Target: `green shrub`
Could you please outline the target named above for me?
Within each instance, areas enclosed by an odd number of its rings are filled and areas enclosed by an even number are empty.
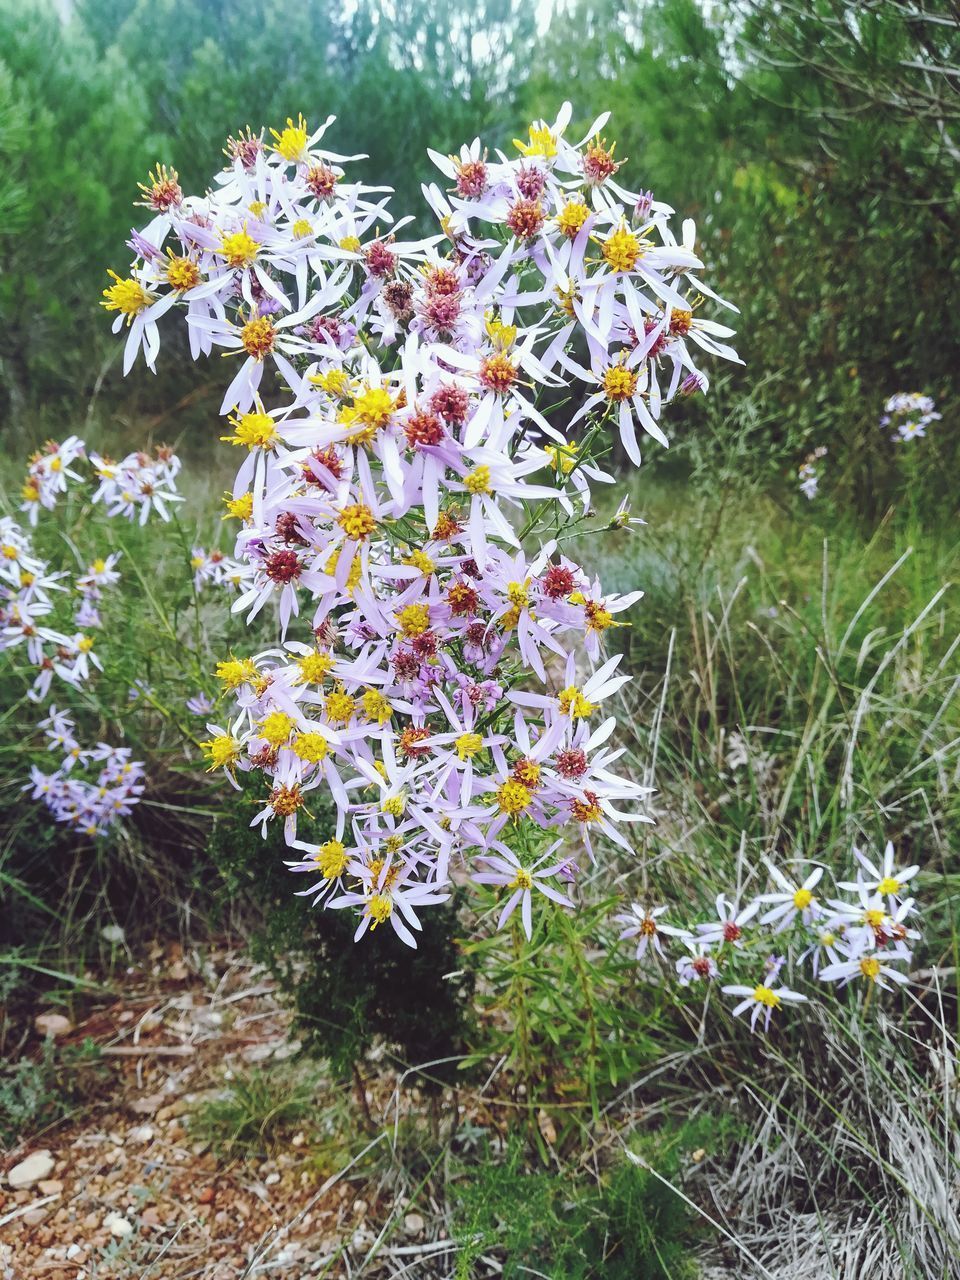
[[[377,1037],[397,1048],[404,1064],[423,1065],[425,1082],[452,1079],[457,1062],[434,1060],[455,1058],[464,1050],[471,1023],[473,970],[458,948],[457,893],[446,907],[431,911],[430,924],[419,937],[416,952],[402,945],[390,930],[370,933],[359,946],[352,943],[357,920],[350,912],[314,910],[309,899],[295,896],[302,883],[283,864],[290,853],[276,824],[264,839],[247,825],[254,808],[240,798],[217,823],[210,844],[210,855],[223,876],[225,899],[248,896],[262,914],[250,946],[255,959],[267,965],[296,1011],[296,1030],[308,1052],[328,1059],[337,1074],[348,1075]],[[332,807],[319,791],[312,793],[310,807],[319,831],[332,819]]]

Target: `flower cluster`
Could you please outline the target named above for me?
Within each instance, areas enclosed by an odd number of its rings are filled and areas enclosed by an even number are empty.
[[[925,435],[927,426],[933,421],[941,419],[942,415],[936,411],[935,401],[929,396],[915,392],[901,392],[893,395],[886,401],[879,425],[884,428],[893,427],[892,440],[906,442]]]
[[[637,959],[650,952],[664,959],[670,941],[684,949],[674,962],[679,984],[687,986],[748,975],[750,982],[723,982],[721,991],[737,999],[733,1015],[749,1013],[753,1029],[760,1020],[767,1030],[773,1013],[785,1002],[802,1002],[808,997],[786,986],[779,977],[785,966],[798,973],[805,968],[819,981],[844,986],[854,980],[884,988],[907,983],[913,943],[920,935],[908,922],[915,914],[914,898],[906,896],[919,866],[897,867],[892,842],[877,862],[855,847],[856,879],[836,885],[842,896],[820,898],[824,867],[817,865],[804,876],[790,876],[768,862],[772,889],[746,901],[720,894],[716,900],[716,917],[681,928],[661,921],[668,908],[637,904],[617,918],[624,927],[620,937],[637,940]]]
[[[193,546],[191,556],[191,567],[193,571],[195,588],[199,590],[206,585],[219,586],[227,585],[237,589],[249,584],[252,579],[254,570],[249,563],[239,561],[216,548],[209,551],[200,546]]]
[[[806,458],[798,469],[799,489],[808,500],[812,500],[818,492],[820,477],[820,471],[817,464],[826,456],[827,450],[825,446],[817,446]]]
[[[472,143],[450,157],[430,153],[445,182],[423,188],[441,230],[420,239],[401,235],[409,220],[392,221],[385,190],[348,179],[344,157],[320,146],[327,125],[312,131],[301,117],[267,136],[248,131],[227,143],[229,162],[203,198],[184,195],[174,171],[161,168],[144,191],[152,220],[131,235],[134,264],[104,292],[104,304],[127,329],[125,366],[142,354],[152,369],[159,349],[158,319],[172,307],[184,315],[194,357],[220,349],[237,363],[221,404],[229,443],[245,454],[226,508],[240,523],[235,552],[243,581],[233,609],[252,619],[269,608],[279,620],[278,643],[250,656],[226,658],[217,672],[232,707],[205,743],[211,769],[262,776],[267,788],[257,824],[280,821],[314,900],[359,913],[357,936],[388,921],[403,942],[415,946],[419,909],[442,901],[455,868],[505,890],[501,923],[517,908],[529,934],[534,892],[566,904],[571,861],[560,841],[594,856],[597,835],[629,847],[619,827],[644,815],[618,807],[641,798],[643,789],[612,770],[621,752],[608,744],[616,723],[603,707],[626,681],[604,645],[640,592],[613,596],[563,553],[563,543],[593,517],[591,486],[613,482],[598,460],[617,443],[636,465],[643,434],[666,446],[660,415],[670,399],[708,389],[698,354],[735,360],[727,327],[700,315],[707,297],[726,306],[701,280],[692,221],[673,234],[668,205],[619,185],[621,162],[602,138],[603,116],[576,142],[568,141],[569,107],[553,123],[535,122],[513,158]],[[304,838],[310,793],[320,787],[334,796],[336,832],[323,842]],[[608,528],[635,523],[623,505]],[[196,573],[217,578],[199,553]]]
[[[34,535],[9,515],[0,517],[0,651],[24,657],[29,700],[44,703],[56,681],[72,689],[83,689],[103,667],[95,633],[102,627],[101,605],[105,594],[120,582],[120,551],[95,556],[77,569],[58,569],[35,548]],[[59,443],[50,442],[30,459],[20,507],[35,530],[41,511],[53,511],[71,483],[82,488],[91,505],[102,504],[108,517],[122,516],[144,525],[152,513],[168,521],[170,503],[180,501],[175,482],[181,462],[171,450],[159,447],[154,454],[132,453],[118,463],[88,450],[82,440],[74,435]],[[142,765],[129,759],[129,750],[99,743],[92,749],[81,748],[68,714],[50,707],[48,717],[40,722],[51,750],[63,749],[63,764],[51,775],[33,767],[29,786],[35,799],[43,799],[56,820],[68,822],[91,835],[102,835],[116,819],[127,814],[142,790]],[[96,779],[82,780],[73,769],[75,765],[100,764]]]
[[[144,791],[144,770],[142,762],[131,760],[131,748],[120,748],[101,742],[91,749],[82,748],[76,736],[76,726],[69,714],[51,705],[46,716],[39,724],[47,741],[49,750],[61,754],[61,765],[50,774],[35,766],[30,767],[30,782],[22,789],[31,791],[31,799],[43,801],[56,822],[67,823],[89,837],[105,835],[116,821],[129,814]],[[77,777],[77,771],[86,768],[91,774],[95,765],[101,766],[93,778]]]
[[[118,463],[96,453],[89,454],[89,460],[99,484],[92,496],[93,503],[102,502],[111,517],[120,515],[145,525],[153,511],[163,520],[169,520],[168,505],[182,500],[176,491],[176,478],[180,468],[180,459],[168,447],[160,446],[153,456],[140,452],[131,453]],[[66,492],[68,478],[81,483],[87,483],[87,476],[73,469],[71,464],[88,461],[86,444],[75,435],[59,443],[51,441],[31,458],[21,492],[21,511],[26,512],[30,525],[36,527],[41,509],[54,510],[60,496]]]

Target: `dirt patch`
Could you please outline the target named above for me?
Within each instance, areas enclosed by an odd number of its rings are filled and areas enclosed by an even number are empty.
[[[131,970],[112,984],[111,998],[90,1004],[69,1028],[57,1022],[58,1046],[95,1042],[104,1078],[97,1101],[6,1154],[0,1167],[0,1274],[3,1280],[109,1280],[113,1277],[193,1277],[222,1280],[251,1275],[351,1275],[377,1242],[380,1223],[394,1215],[396,1228],[389,1250],[409,1260],[443,1251],[443,1241],[424,1241],[425,1223],[422,1215],[376,1201],[363,1171],[363,1149],[382,1140],[385,1131],[362,1132],[349,1103],[350,1087],[327,1082],[347,1133],[322,1135],[307,1124],[276,1147],[248,1145],[237,1158],[199,1137],[192,1123],[205,1104],[222,1096],[231,1080],[293,1057],[289,1018],[266,975],[230,949],[185,957],[175,948],[154,948],[150,970]],[[10,1186],[9,1173],[30,1154],[46,1150],[53,1161],[45,1177],[17,1190]],[[365,1098],[376,1117],[397,1079],[385,1072]],[[36,1033],[27,1051],[38,1049]]]

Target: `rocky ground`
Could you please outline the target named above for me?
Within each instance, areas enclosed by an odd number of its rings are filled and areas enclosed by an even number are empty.
[[[377,1182],[371,1183],[369,1149],[390,1139],[388,1111],[397,1081],[384,1072],[364,1099],[379,1123],[366,1132],[346,1088],[326,1082],[325,1129],[309,1115],[279,1143],[245,1143],[233,1150],[198,1134],[198,1115],[234,1081],[293,1057],[288,1017],[278,1004],[272,983],[241,956],[226,950],[184,956],[177,947],[155,947],[147,968],[110,979],[110,996],[90,1001],[70,1019],[61,1010],[39,1010],[24,1052],[37,1054],[43,1034],[55,1034],[58,1047],[95,1043],[97,1094],[59,1122],[0,1156],[0,1279],[5,1280],[110,1280],[122,1277],[198,1277],[202,1280],[233,1280],[250,1276],[352,1276],[381,1270],[397,1275],[416,1262],[418,1275],[433,1274],[447,1252],[442,1231],[401,1195],[378,1196]]]

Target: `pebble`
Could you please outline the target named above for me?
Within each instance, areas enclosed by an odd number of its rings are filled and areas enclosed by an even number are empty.
[[[128,1141],[132,1141],[138,1143],[146,1143],[151,1141],[154,1136],[154,1129],[148,1125],[144,1125],[132,1129],[128,1135]]]
[[[156,1120],[161,1123],[179,1116],[185,1113],[188,1109],[186,1104],[182,1099],[178,1099],[173,1102],[159,1108],[156,1113]]]
[[[103,1225],[115,1238],[125,1238],[133,1233],[133,1226],[127,1219],[116,1213],[110,1213],[103,1219]]]
[[[50,1012],[37,1015],[34,1020],[34,1026],[38,1034],[56,1039],[61,1037],[73,1030],[73,1025],[70,1019],[62,1014]]]
[[[45,1179],[38,1182],[38,1190],[41,1195],[53,1195],[61,1193],[63,1189],[63,1182],[56,1179]]]
[[[265,1186],[273,1186],[277,1184],[281,1181],[281,1176],[279,1172],[271,1172],[266,1175],[264,1179]]]
[[[424,1219],[420,1214],[411,1212],[407,1214],[404,1219],[404,1223],[405,1231],[410,1235],[418,1235],[423,1232],[426,1224]]]
[[[10,1186],[15,1189],[21,1189],[33,1186],[36,1183],[47,1178],[54,1171],[55,1162],[49,1151],[45,1149],[30,1153],[27,1157],[12,1168],[7,1177]]]

